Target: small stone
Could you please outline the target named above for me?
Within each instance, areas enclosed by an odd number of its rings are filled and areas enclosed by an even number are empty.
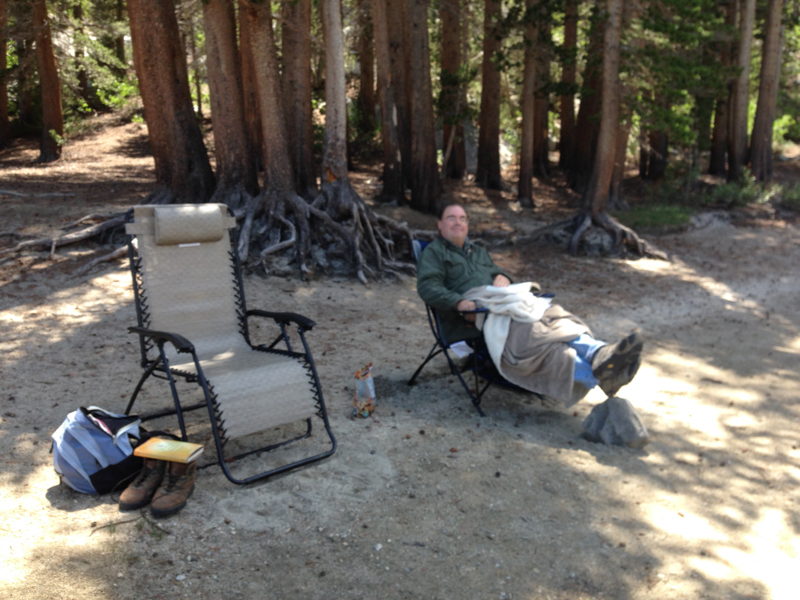
[[[186,576],[185,574],[179,574],[181,575],[177,575],[176,578],[177,581],[181,581],[185,580]]]
[[[379,543],[374,546],[374,550],[377,552],[381,550],[383,546]]]

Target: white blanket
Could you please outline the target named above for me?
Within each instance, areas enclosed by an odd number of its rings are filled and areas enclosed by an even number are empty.
[[[504,372],[501,359],[509,332],[511,320],[528,323],[540,322],[545,312],[551,305],[551,298],[536,297],[531,291],[533,284],[529,281],[504,287],[490,286],[482,286],[470,289],[464,294],[465,298],[474,302],[480,308],[489,309],[489,314],[479,313],[476,324],[482,331],[488,350],[493,362],[502,376],[508,378]]]

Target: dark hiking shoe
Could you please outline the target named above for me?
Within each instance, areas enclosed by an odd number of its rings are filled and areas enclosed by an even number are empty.
[[[185,464],[170,461],[165,481],[156,492],[151,503],[151,512],[154,517],[166,517],[179,511],[185,506],[188,499],[192,495],[194,488],[197,463]]]
[[[142,470],[139,475],[121,494],[119,500],[119,511],[129,511],[139,509],[150,503],[152,498],[162,481],[166,470],[166,462],[153,459],[145,459]]]
[[[599,386],[608,397],[614,396],[619,389],[631,382],[638,370],[641,363],[641,354],[643,347],[643,340],[639,332],[634,332],[615,344],[601,347],[595,354],[592,360],[592,369]]]

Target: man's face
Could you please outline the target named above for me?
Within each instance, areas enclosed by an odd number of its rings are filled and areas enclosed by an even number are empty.
[[[462,248],[468,233],[468,218],[466,212],[461,206],[453,205],[446,208],[441,218],[438,222],[438,228],[442,237],[456,245]]]

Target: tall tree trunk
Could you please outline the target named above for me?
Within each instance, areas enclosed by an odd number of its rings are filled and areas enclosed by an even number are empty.
[[[195,32],[194,15],[189,13],[187,17],[189,25],[188,38],[189,36],[189,48],[191,59],[191,65],[194,76],[195,92],[197,99],[197,109],[196,113],[199,119],[203,119],[201,80],[199,63]]]
[[[236,24],[233,0],[208,0],[203,6],[203,18],[206,46],[207,66],[215,149],[217,186],[212,199],[216,202],[223,202],[236,209],[245,204],[249,196],[255,196],[258,192],[258,187],[256,167],[249,154],[245,126],[242,93],[241,70],[236,39]]]
[[[537,34],[536,27],[533,21],[533,10],[539,0],[526,0],[526,21],[524,41],[525,46],[523,80],[521,98],[521,125],[518,192],[518,200],[523,207],[533,207],[532,188],[535,105],[536,61],[536,44]]]
[[[477,158],[476,185],[486,188],[498,190],[502,188],[499,145],[500,127],[500,73],[494,62],[495,56],[502,46],[498,22],[502,17],[502,0],[485,0],[481,102],[479,120],[479,136]]]
[[[584,198],[584,211],[594,217],[605,211],[616,154],[616,140],[619,128],[619,70],[622,0],[607,0],[607,19],[604,36],[602,80],[602,101],[600,127],[593,171]]]
[[[576,121],[573,156],[568,174],[570,185],[579,192],[584,193],[595,162],[595,153],[599,131],[599,117],[602,101],[603,36],[603,21],[598,14],[602,0],[598,0],[591,21],[587,63],[584,71],[580,105]]]
[[[238,0],[239,40],[239,46],[242,80],[242,92],[247,141],[251,157],[257,171],[260,171],[265,168],[264,151],[260,106],[258,95],[258,89],[253,61],[252,43],[249,22],[246,17],[247,11],[244,0]]]
[[[124,65],[126,64],[125,46],[124,35],[118,35],[114,41],[114,45],[116,58]],[[116,0],[116,22],[121,26],[124,20],[125,0]]]
[[[550,73],[550,57],[549,53],[550,37],[550,26],[544,5],[540,3],[537,28],[535,73],[534,116],[533,172],[535,176],[544,178],[548,176],[549,163],[548,156],[548,131],[549,95],[547,91]]]
[[[412,178],[409,90],[406,55],[408,45],[406,41],[407,17],[406,4],[411,0],[386,0],[387,21],[390,25],[389,30],[389,43],[391,63],[391,78],[395,96],[395,104],[397,111],[397,130],[402,159],[401,164],[403,175],[403,184],[405,189],[410,186]]]
[[[8,22],[6,0],[0,0],[0,148],[6,147],[10,140],[10,131],[8,101],[8,91],[6,80],[7,58],[7,40],[6,29]]]
[[[441,41],[441,87],[440,108],[443,119],[443,156],[448,159],[442,169],[446,178],[462,179],[466,173],[466,158],[463,127],[460,114],[464,107],[460,105],[462,100],[460,74],[462,61],[461,50],[461,0],[440,0]]]
[[[28,126],[34,122],[33,107],[33,97],[31,77],[32,73],[30,53],[35,51],[32,40],[18,40],[15,45],[20,67],[17,79],[18,83],[17,106],[18,104],[17,119],[20,124]]]
[[[411,202],[412,207],[423,212],[433,213],[437,211],[439,188],[439,181],[436,154],[432,90],[430,74],[430,63],[427,13],[429,0],[408,0],[407,8],[409,33],[408,41],[410,104],[411,128]]]
[[[562,85],[572,87],[576,84],[577,64],[578,0],[565,0],[564,35],[562,73]],[[560,96],[560,129],[559,152],[559,166],[563,169],[569,169],[574,151],[575,121],[574,92]]]
[[[668,163],[669,140],[667,131],[661,130],[655,130],[648,133],[649,154],[646,178],[650,180],[656,181],[661,179],[665,176]]]
[[[305,257],[310,249],[309,233],[310,229],[307,216],[308,206],[295,192],[293,173],[284,119],[278,59],[275,44],[270,3],[241,0],[250,40],[250,48],[254,77],[256,82],[263,141],[265,181],[259,201],[250,203],[247,208],[245,220],[241,228],[238,252],[241,260],[246,260],[254,217],[263,211],[277,238],[271,240],[272,244],[280,242],[281,224],[289,223],[284,216],[290,209],[296,221],[295,229],[297,240],[294,244],[296,261],[302,272],[307,271]]]
[[[737,51],[736,65],[742,70],[733,84],[728,139],[728,181],[739,181],[742,177],[744,167],[747,161],[747,129],[751,51],[755,16],[755,0],[742,0],[739,31],[740,35]]]
[[[375,58],[373,48],[373,26],[370,14],[370,0],[359,0],[358,17],[360,24],[360,34],[358,40],[358,51],[360,71],[360,83],[358,100],[363,119],[362,130],[366,132],[373,132],[375,120],[375,77],[374,66]]]
[[[90,106],[94,103],[89,87],[88,76],[83,61],[85,55],[84,46],[83,17],[83,6],[79,3],[74,5],[72,10],[76,25],[73,38],[75,62],[75,68],[77,72],[78,87],[80,95]]]
[[[764,29],[765,37],[761,67],[758,103],[751,138],[750,154],[752,173],[757,181],[768,181],[772,175],[772,141],[773,125],[777,104],[778,86],[780,79],[780,70],[782,43],[782,26],[781,21],[783,5],[783,0],[770,0]]]
[[[127,4],[130,22],[134,61],[144,107],[151,149],[154,157],[157,183],[167,188],[167,194],[154,196],[153,201],[171,201],[176,198],[188,202],[205,202],[212,196],[215,182],[200,129],[195,116],[190,95],[185,53],[181,43],[173,0],[128,0]]]
[[[326,77],[325,82],[326,116],[322,164],[323,172],[329,181],[347,179],[347,123],[344,64],[344,49],[340,0],[322,0],[321,8],[326,54]]]
[[[716,101],[709,167],[709,174],[721,176],[727,173],[726,159],[728,144],[728,130],[730,122],[730,102],[732,95],[733,78],[727,84],[725,89]],[[724,44],[719,53],[719,61],[722,68],[727,70],[731,66],[735,49],[734,44],[730,42]],[[738,0],[729,0],[727,4],[725,24],[732,28],[736,25],[738,9]]]
[[[311,0],[299,0],[295,2],[283,2],[282,7],[282,54],[283,68],[282,79],[287,138],[294,176],[295,188],[302,197],[313,198],[317,192],[316,171],[313,158],[311,67]]]
[[[620,113],[625,113],[624,121],[620,124],[616,142],[615,155],[607,209],[612,210],[617,210],[622,209],[625,205],[625,201],[623,193],[623,187],[627,155],[627,146],[631,128],[632,114],[628,102],[621,101]]]
[[[383,149],[383,188],[381,196],[384,201],[391,201],[404,199],[403,181],[401,167],[401,157],[397,131],[397,111],[395,101],[395,94],[391,77],[391,62],[389,46],[389,37],[386,7],[384,0],[371,0],[371,11],[375,51],[377,62],[377,95],[380,108]]]
[[[35,28],[37,57],[40,77],[43,122],[39,162],[50,162],[58,159],[61,154],[60,139],[63,135],[63,119],[60,83],[54,53],[47,9],[46,0],[33,0],[33,23]]]

